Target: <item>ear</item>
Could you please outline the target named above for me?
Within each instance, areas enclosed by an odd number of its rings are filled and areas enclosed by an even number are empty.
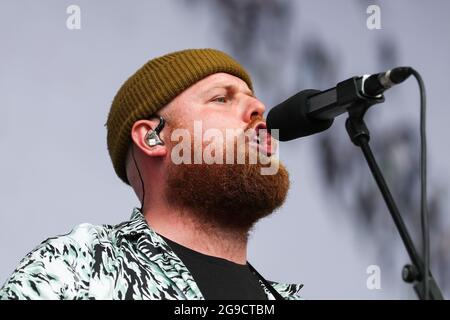
[[[149,120],[139,120],[135,122],[131,130],[131,137],[133,141],[140,150],[149,156],[154,157],[163,157],[167,155],[167,147],[164,145],[158,145],[151,147],[146,143],[145,138],[148,132],[155,129],[159,123],[159,119],[151,119]],[[159,136],[164,142],[164,137],[163,133],[163,129]]]

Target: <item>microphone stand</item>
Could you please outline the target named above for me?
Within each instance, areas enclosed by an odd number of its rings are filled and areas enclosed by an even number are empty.
[[[369,107],[378,103],[384,102],[384,96],[380,95],[376,97],[368,97],[360,94],[358,78],[354,77],[339,83],[336,89],[338,105],[346,106],[349,116],[346,122],[346,129],[352,142],[357,146],[361,148],[372,174],[380,190],[408,253],[412,263],[405,265],[402,271],[402,277],[405,282],[412,283],[415,291],[420,300],[424,300],[427,296],[424,289],[424,284],[425,274],[428,278],[428,284],[429,288],[428,297],[433,300],[444,300],[443,296],[434,278],[429,270],[424,270],[424,263],[418,254],[395,202],[369,145],[370,134],[363,118]]]

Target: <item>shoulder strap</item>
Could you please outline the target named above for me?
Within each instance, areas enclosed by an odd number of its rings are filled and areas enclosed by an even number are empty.
[[[274,289],[272,285],[269,284],[267,280],[264,279],[258,271],[257,271],[248,261],[247,264],[252,272],[259,277],[264,284],[271,293],[272,293],[276,300],[284,300],[284,298]]]

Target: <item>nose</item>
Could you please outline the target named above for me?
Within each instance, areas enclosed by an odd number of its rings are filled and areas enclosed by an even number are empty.
[[[245,103],[243,110],[243,121],[247,123],[250,123],[252,118],[255,117],[262,117],[265,110],[265,106],[264,105],[261,101],[256,98],[252,97],[248,97],[248,98]]]

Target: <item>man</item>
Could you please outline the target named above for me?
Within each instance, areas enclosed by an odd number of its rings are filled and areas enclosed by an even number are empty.
[[[193,49],[175,52],[149,61],[124,83],[114,98],[107,120],[107,144],[114,168],[121,180],[132,187],[141,202],[141,209],[134,209],[130,220],[115,226],[82,224],[73,229],[69,234],[48,239],[26,256],[0,291],[0,298],[11,299],[299,299],[297,293],[302,285],[290,285],[266,281],[247,261],[247,247],[249,231],[258,220],[270,214],[284,202],[289,186],[288,172],[275,157],[271,136],[261,132],[266,128],[263,118],[264,106],[253,94],[250,77],[240,64],[223,52],[211,49]]]

